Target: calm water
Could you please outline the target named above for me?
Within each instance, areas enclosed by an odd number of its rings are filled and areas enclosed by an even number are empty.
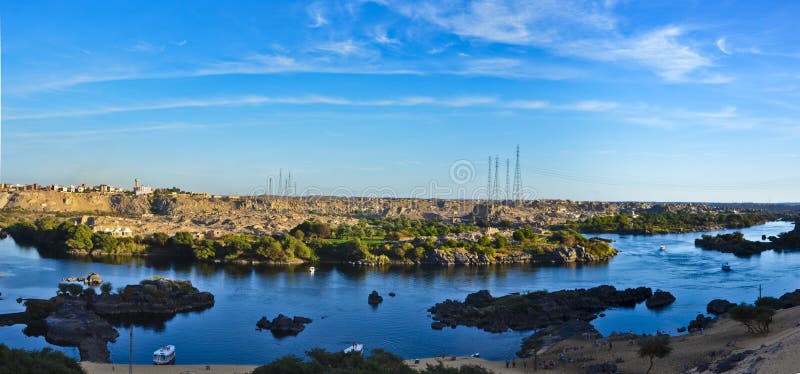
[[[427,308],[447,298],[463,299],[467,294],[482,289],[488,289],[495,295],[544,289],[557,290],[610,284],[619,288],[643,286],[668,290],[678,298],[672,306],[657,312],[649,311],[642,304],[632,309],[613,309],[593,323],[604,334],[616,331],[653,332],[658,329],[672,333],[704,310],[708,301],[720,297],[735,301],[754,301],[761,283],[764,295],[777,296],[800,287],[800,253],[776,253],[771,251],[746,259],[695,248],[693,242],[701,233],[649,236],[601,235],[616,240],[614,246],[623,251],[608,264],[588,266],[538,267],[529,266],[483,267],[357,269],[349,267],[318,266],[315,274],[309,274],[304,267],[288,268],[251,268],[165,263],[143,260],[118,265],[41,257],[36,250],[17,246],[12,239],[0,240],[0,293],[0,313],[22,311],[22,307],[14,301],[17,297],[40,298],[53,296],[61,278],[97,272],[117,287],[156,275],[191,280],[199,289],[211,291],[216,297],[216,306],[201,313],[179,315],[160,327],[134,327],[134,362],[150,364],[152,351],[163,344],[176,344],[179,363],[223,363],[260,364],[290,353],[300,354],[311,347],[339,350],[355,341],[364,342],[367,348],[384,348],[408,358],[447,354],[463,355],[478,352],[487,359],[501,359],[512,356],[527,333],[489,334],[473,328],[461,327],[436,331],[431,329]],[[271,318],[279,313],[307,316],[315,320],[299,336],[276,339],[269,332],[255,331],[255,323],[263,314]],[[41,338],[25,337],[21,332],[24,326],[0,327],[0,341],[13,347],[38,348],[50,346]],[[749,239],[759,240],[762,234],[773,235],[792,229],[792,223],[773,222],[743,230]],[[112,361],[128,363],[129,329],[119,328],[121,337],[111,346]],[[374,288],[384,296],[384,303],[374,309],[367,304],[367,296]],[[720,264],[728,261],[734,269],[729,273],[721,272]],[[78,349],[56,347],[76,358]],[[668,246],[665,252],[657,250],[661,244]],[[397,297],[387,297],[390,291],[397,292]]]

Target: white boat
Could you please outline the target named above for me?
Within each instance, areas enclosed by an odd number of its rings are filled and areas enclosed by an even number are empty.
[[[314,273],[315,272],[315,268],[316,267],[312,266],[308,268],[308,270],[310,273]]]
[[[363,344],[359,343],[353,343],[353,344],[343,350],[343,352],[347,354],[350,353],[362,353],[363,351]]]
[[[723,269],[721,270],[728,272],[726,271],[730,271],[732,270],[730,265],[728,263],[724,263],[721,268]]]
[[[661,252],[662,251],[666,250],[666,246],[665,245],[661,245],[660,248]]]
[[[156,365],[173,365],[175,362],[175,357],[176,355],[175,350],[175,346],[171,345],[166,345],[156,350],[153,354],[153,363]]]

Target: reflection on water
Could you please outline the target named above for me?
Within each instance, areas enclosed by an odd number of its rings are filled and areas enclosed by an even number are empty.
[[[673,332],[704,311],[708,300],[720,297],[736,302],[754,300],[760,283],[766,295],[775,296],[800,287],[800,253],[765,252],[759,256],[746,258],[694,248],[693,241],[700,233],[650,236],[605,235],[621,253],[607,264],[556,266],[509,265],[478,267],[432,267],[392,266],[365,268],[319,264],[312,275],[306,266],[243,266],[207,263],[197,264],[162,258],[104,258],[100,260],[45,258],[34,249],[20,247],[10,239],[0,241],[0,291],[5,299],[0,300],[0,313],[19,311],[23,308],[13,300],[19,297],[52,297],[61,278],[97,272],[117,288],[155,275],[191,280],[198,289],[211,291],[216,297],[216,306],[203,312],[179,315],[161,323],[134,326],[134,361],[149,364],[152,351],[165,344],[175,344],[178,349],[178,363],[229,363],[260,364],[289,353],[300,354],[311,347],[340,350],[354,341],[362,342],[369,348],[384,348],[409,358],[447,354],[468,354],[476,352],[489,359],[504,359],[518,350],[521,339],[531,333],[514,332],[491,334],[465,327],[435,331],[430,328],[429,306],[448,298],[463,299],[468,293],[487,288],[495,295],[519,292],[592,287],[608,283],[619,288],[643,286],[668,290],[678,298],[674,304],[660,311],[650,311],[642,305],[609,311],[593,323],[603,333],[614,331],[653,332],[658,329]],[[314,321],[297,337],[276,338],[268,332],[255,331],[255,323],[262,315],[273,319],[278,313],[311,317]],[[27,337],[22,334],[22,326],[0,327],[0,340],[15,347],[38,348],[48,346],[41,337]],[[773,235],[792,229],[791,223],[774,222],[744,230],[748,239],[759,240],[762,234]],[[114,362],[127,362],[129,326],[120,326],[120,339],[110,346]],[[367,304],[367,296],[373,289],[384,295],[384,302],[374,309]],[[719,266],[728,261],[734,269],[729,273],[723,272]],[[77,348],[59,348],[76,358]]]

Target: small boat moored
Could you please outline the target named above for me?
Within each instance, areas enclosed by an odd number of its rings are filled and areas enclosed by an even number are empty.
[[[721,267],[722,271],[728,272],[732,270],[730,265],[726,262]]]
[[[153,363],[156,365],[173,365],[175,362],[175,345],[165,345],[160,348],[153,353]]]
[[[661,245],[660,248],[661,251],[665,251],[666,250],[666,246],[665,245]]]
[[[312,266],[308,268],[308,271],[313,274],[314,272],[315,274],[315,268],[316,267]]]
[[[354,343],[342,351],[346,354],[353,353],[359,353],[359,354],[363,352],[363,344],[359,343]]]

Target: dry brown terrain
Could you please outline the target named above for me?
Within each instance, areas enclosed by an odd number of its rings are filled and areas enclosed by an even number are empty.
[[[306,220],[314,219],[333,224],[354,223],[361,217],[409,218],[456,223],[461,222],[470,223],[475,220],[508,221],[515,223],[524,223],[542,227],[569,220],[633,210],[638,211],[652,207],[651,203],[578,202],[566,200],[539,200],[522,202],[518,204],[475,200],[455,200],[387,198],[225,196],[213,197],[201,195],[178,194],[156,197],[152,195],[141,196],[119,193],[73,193],[50,191],[2,191],[0,195],[0,210],[18,209],[31,219],[41,215],[57,214],[75,217],[94,227],[128,227],[136,234],[159,232],[174,233],[178,231],[203,232],[211,231],[261,234],[287,231]],[[688,207],[695,210],[706,210],[707,206],[695,204],[672,204],[674,209]]]
[[[651,373],[657,374],[690,373],[711,373],[711,370],[699,371],[696,366],[708,363],[712,364],[711,368],[721,361],[733,354],[750,351],[744,359],[734,364],[734,368],[726,373],[736,374],[753,373],[800,373],[800,361],[797,356],[800,351],[800,307],[777,311],[769,335],[755,335],[747,333],[745,328],[739,323],[729,319],[722,319],[702,333],[695,333],[671,338],[673,351],[667,358],[657,359]],[[555,361],[556,369],[538,371],[548,373],[586,373],[585,366],[607,362],[616,362],[619,369],[625,373],[645,373],[649,364],[648,359],[638,357],[638,347],[632,340],[625,338],[611,339],[612,349],[606,342],[574,338],[559,342],[539,357],[540,362]],[[517,358],[517,367],[506,369],[504,361],[488,361],[460,356],[454,362],[448,359],[443,361],[446,366],[458,366],[472,364],[477,364],[498,373],[523,373],[534,372],[529,358],[524,368],[521,360]],[[412,360],[406,361],[415,367],[424,368],[427,363],[437,364],[442,359],[430,358],[421,361],[419,365],[414,365]]]

